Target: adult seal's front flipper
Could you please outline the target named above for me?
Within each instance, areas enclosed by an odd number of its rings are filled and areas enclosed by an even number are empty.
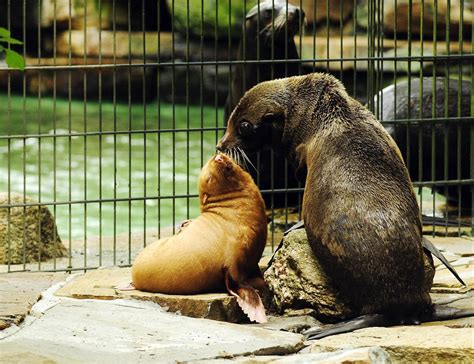
[[[283,233],[283,237],[280,242],[278,246],[275,250],[272,256],[272,257],[268,263],[267,268],[270,267],[274,260],[275,255],[282,246],[284,237],[288,235],[291,232],[298,229],[304,228],[304,221],[302,220],[300,220]]]
[[[426,238],[423,237],[422,242],[423,247],[428,251],[439,259],[456,278],[463,286],[466,286],[465,282],[463,281],[454,268],[447,260],[444,256],[434,245],[431,241]]]

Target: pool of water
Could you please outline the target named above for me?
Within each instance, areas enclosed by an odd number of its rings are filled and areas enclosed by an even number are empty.
[[[55,215],[60,235],[64,239],[81,239],[87,236],[100,235],[110,235],[168,226],[199,214],[198,199],[187,195],[197,195],[197,179],[201,166],[215,152],[215,144],[223,131],[212,130],[217,125],[222,126],[222,110],[208,107],[162,104],[155,102],[144,105],[72,101],[56,99],[0,95],[0,192],[10,191],[25,194],[47,205]]]

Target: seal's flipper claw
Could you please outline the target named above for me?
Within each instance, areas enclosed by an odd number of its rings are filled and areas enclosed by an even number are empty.
[[[465,282],[463,281],[454,268],[447,260],[444,256],[434,245],[431,241],[426,238],[423,237],[422,242],[423,247],[440,260],[447,268],[456,278],[463,286],[466,286]]]
[[[307,340],[315,340],[334,335],[351,332],[360,329],[377,326],[392,326],[393,322],[383,315],[377,314],[367,315],[361,316],[351,320],[332,325],[332,326],[325,328],[316,327],[308,329],[303,332]]]
[[[131,282],[127,284],[119,284],[114,287],[116,289],[122,291],[129,291],[136,290],[136,289],[132,282]]]
[[[266,323],[267,320],[264,307],[261,299],[257,291],[251,286],[245,283],[239,284],[232,279],[227,270],[226,275],[226,287],[228,291],[231,295],[236,297],[237,302],[243,311],[249,318],[252,321],[259,323]],[[231,287],[236,285],[236,288]]]

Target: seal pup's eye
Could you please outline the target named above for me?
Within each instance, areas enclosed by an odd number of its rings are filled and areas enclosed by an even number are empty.
[[[243,121],[239,126],[239,134],[243,136],[247,136],[252,134],[253,133],[254,133],[254,125],[246,121]]]

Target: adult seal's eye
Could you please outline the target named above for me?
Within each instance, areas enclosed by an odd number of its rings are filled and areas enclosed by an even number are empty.
[[[239,127],[239,134],[243,136],[247,136],[251,135],[254,131],[254,127],[251,123],[247,122],[242,122]]]

